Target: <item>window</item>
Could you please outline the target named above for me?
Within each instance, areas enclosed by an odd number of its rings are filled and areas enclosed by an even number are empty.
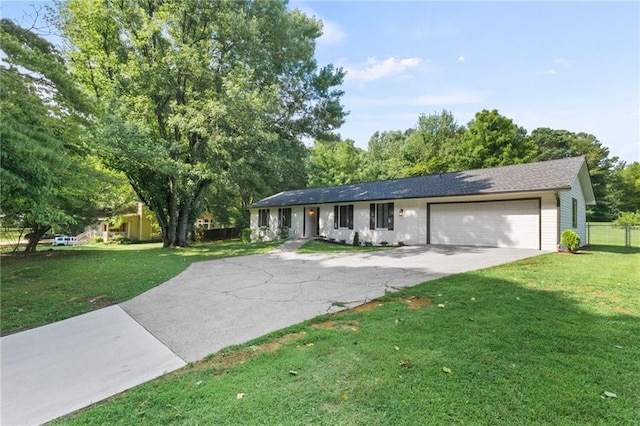
[[[577,229],[578,225],[578,206],[577,199],[573,198],[572,199],[572,227]]]
[[[278,223],[280,228],[285,227],[291,227],[291,208],[280,208],[278,214]]]
[[[381,203],[375,204],[371,203],[370,206],[370,229],[383,229],[394,230],[394,203]]]
[[[270,213],[269,209],[259,209],[258,216],[258,227],[269,227],[269,223]]]
[[[339,206],[334,206],[334,229],[343,228],[353,229],[353,205],[343,205]]]

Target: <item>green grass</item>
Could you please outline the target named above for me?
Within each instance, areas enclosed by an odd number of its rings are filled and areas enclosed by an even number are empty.
[[[594,245],[615,245],[624,246],[626,238],[625,235],[625,228],[622,226],[617,226],[607,222],[590,222],[588,225],[588,234],[589,244]],[[631,227],[630,234],[631,246],[636,247],[640,247],[640,227]]]
[[[640,250],[602,246],[577,254],[548,254],[493,268],[447,277],[385,296],[374,310],[327,315],[225,351],[56,422],[60,424],[214,424],[218,425],[297,424],[356,425],[447,424],[594,424],[639,424],[640,404]],[[410,310],[406,301],[424,300],[427,306]],[[616,393],[617,398],[602,398],[605,391]]]
[[[106,245],[101,244],[71,247],[57,247],[49,250],[50,246],[32,255],[15,254],[2,256],[0,271],[1,286],[0,291],[1,299],[0,322],[3,335],[61,320],[130,299],[166,281],[182,271],[193,262],[228,257],[269,252],[281,242],[247,244],[231,242],[200,244],[182,249],[163,249],[160,244]]]
[[[391,249],[391,247],[371,246],[356,246],[336,243],[320,240],[310,240],[297,250],[298,253],[338,253],[361,252],[365,252],[385,250]]]

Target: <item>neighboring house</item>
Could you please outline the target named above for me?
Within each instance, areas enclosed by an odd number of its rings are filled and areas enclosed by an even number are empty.
[[[159,238],[156,219],[151,215],[146,207],[141,203],[137,203],[137,212],[120,215],[120,225],[115,227],[110,224],[110,218],[100,218],[98,223],[99,233],[105,243],[109,242],[109,240],[117,236],[121,236],[133,241],[147,241],[155,238]]]
[[[595,205],[595,199],[589,174],[584,157],[574,157],[559,160],[363,183],[330,187],[285,191],[259,201],[249,206],[254,239],[273,239],[278,237],[280,228],[287,226],[291,237],[321,237],[352,242],[357,231],[361,242],[417,245],[434,244],[524,248],[542,250],[554,250],[558,249],[561,232],[571,228],[580,235],[582,244],[586,244],[586,205]]]

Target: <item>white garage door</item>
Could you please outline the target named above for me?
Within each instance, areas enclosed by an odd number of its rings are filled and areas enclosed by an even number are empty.
[[[464,245],[540,249],[540,239],[539,199],[526,200],[485,202],[438,204],[430,204],[429,228],[431,244]]]

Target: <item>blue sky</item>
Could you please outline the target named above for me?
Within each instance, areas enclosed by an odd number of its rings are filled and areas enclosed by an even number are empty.
[[[419,114],[438,112],[445,108],[452,112],[460,124],[467,124],[481,109],[495,109],[529,131],[542,127],[592,133],[614,154],[627,162],[640,161],[640,4],[636,2],[605,3],[551,2],[345,2],[293,1],[290,6],[323,20],[325,28],[316,50],[319,64],[331,63],[346,69],[344,105],[351,112],[340,132],[343,138],[350,138],[365,149],[370,136],[377,130],[403,130],[416,125]]]
[[[640,161],[640,2],[480,2],[302,1],[292,0],[289,6],[324,21],[324,34],[318,41],[316,56],[320,65],[331,63],[348,71],[342,90],[346,91],[342,102],[350,113],[339,132],[343,138],[353,139],[359,147],[365,148],[374,131],[404,130],[415,125],[419,115],[450,110],[460,124],[467,124],[481,109],[496,109],[530,132],[539,126],[593,134],[616,156],[627,162]],[[33,1],[11,1],[1,0],[2,16],[20,20],[32,7]]]

